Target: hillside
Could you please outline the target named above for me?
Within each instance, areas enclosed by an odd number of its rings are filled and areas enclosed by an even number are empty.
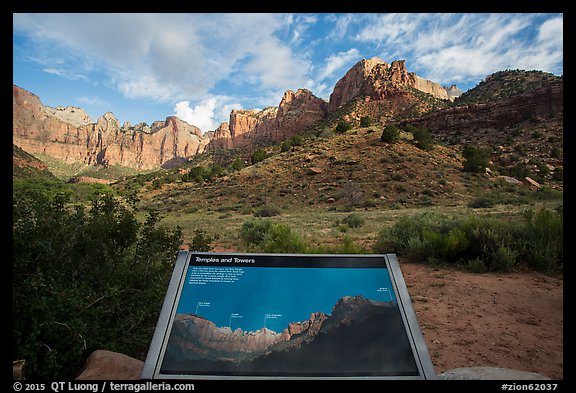
[[[47,165],[35,157],[13,144],[13,158],[12,165],[13,179],[36,177],[46,178],[52,180],[56,180],[56,178],[48,169]]]
[[[509,98],[532,91],[537,90],[553,82],[563,81],[563,77],[559,77],[552,74],[540,71],[534,70],[529,71],[525,70],[504,70],[492,74],[488,76],[475,87],[465,92],[453,102],[457,106],[468,104],[484,103]]]

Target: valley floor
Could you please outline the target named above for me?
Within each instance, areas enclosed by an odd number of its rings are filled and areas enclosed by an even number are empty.
[[[491,366],[540,373],[554,379],[563,379],[563,280],[561,276],[553,277],[534,272],[520,273],[470,273],[448,267],[434,267],[400,260],[402,272],[431,357],[437,373],[461,367]]]
[[[401,268],[437,374],[458,367],[482,366],[501,367],[540,373],[554,379],[563,379],[563,279],[561,275],[551,276],[536,272],[494,273],[474,273],[448,266],[432,266],[400,259]],[[425,210],[416,209],[354,211],[365,219],[364,225],[358,228],[349,228],[345,235],[337,230],[337,225],[348,213],[314,209],[286,212],[271,219],[291,226],[302,235],[307,244],[338,244],[346,234],[356,243],[370,249],[380,229],[393,224],[400,216],[418,214]],[[192,228],[202,228],[211,233],[221,233],[220,239],[214,243],[215,251],[247,251],[238,236],[242,223],[253,216],[231,211],[201,211],[191,214],[172,214],[165,217],[165,223],[181,225],[184,230],[185,242],[193,236]],[[531,206],[513,206],[499,205],[489,209],[472,209],[462,205],[434,207],[426,209],[449,215],[471,214],[490,215],[509,220],[518,219],[520,212],[526,208],[537,209],[544,206],[536,204]],[[545,203],[549,209],[559,202]]]

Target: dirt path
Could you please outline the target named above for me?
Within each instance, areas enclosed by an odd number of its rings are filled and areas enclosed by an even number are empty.
[[[400,266],[434,365],[437,373],[460,367],[483,366],[501,367],[540,373],[554,379],[563,379],[563,281],[561,277],[552,277],[537,273],[481,274],[464,272],[450,268],[434,268],[424,265],[400,261]]]

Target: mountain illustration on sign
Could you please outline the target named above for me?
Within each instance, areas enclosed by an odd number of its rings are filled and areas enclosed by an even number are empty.
[[[326,375],[346,373],[350,375],[418,375],[418,371],[397,303],[375,301],[359,296],[344,296],[337,301],[330,315],[320,312],[312,312],[308,320],[290,323],[282,332],[275,332],[267,328],[246,332],[239,328],[232,330],[228,327],[217,327],[213,322],[194,314],[176,314],[161,370],[163,374],[195,373],[199,374],[274,375],[300,374],[305,375]]]

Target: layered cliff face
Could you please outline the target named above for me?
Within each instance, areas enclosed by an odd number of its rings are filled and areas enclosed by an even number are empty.
[[[299,89],[295,92],[289,90],[285,92],[278,107],[269,107],[260,111],[254,110],[232,110],[229,122],[221,124],[213,135],[209,148],[213,150],[221,148],[234,148],[247,146],[256,142],[267,141],[279,142],[301,132],[309,126],[326,117],[327,113],[327,102],[315,96],[308,89]]]
[[[79,108],[53,108],[45,107],[36,95],[13,85],[13,143],[28,152],[46,154],[68,162],[80,162],[90,165],[119,165],[141,169],[146,169],[174,165],[191,156],[203,152],[209,141],[208,137],[203,136],[199,129],[175,117],[168,117],[165,121],[156,122],[150,127],[142,123],[134,127],[127,123],[122,126],[110,111],[98,119],[96,123],[90,123],[87,114]]]
[[[481,129],[492,129],[501,130],[527,120],[539,120],[563,117],[563,82],[561,78],[546,84],[538,89],[509,97],[487,102],[482,102],[462,105],[436,112],[414,119],[398,122],[399,127],[409,124],[421,127],[425,127],[436,133],[441,134],[476,130]]]
[[[410,94],[406,87],[411,87],[441,99],[449,99],[448,94],[443,87],[431,81],[421,78],[414,73],[407,71],[404,60],[397,60],[389,64],[378,58],[378,56],[368,60],[364,59],[354,65],[336,84],[329,100],[329,111],[332,112],[359,96],[367,96],[375,100],[383,100],[387,98],[406,96]]]

